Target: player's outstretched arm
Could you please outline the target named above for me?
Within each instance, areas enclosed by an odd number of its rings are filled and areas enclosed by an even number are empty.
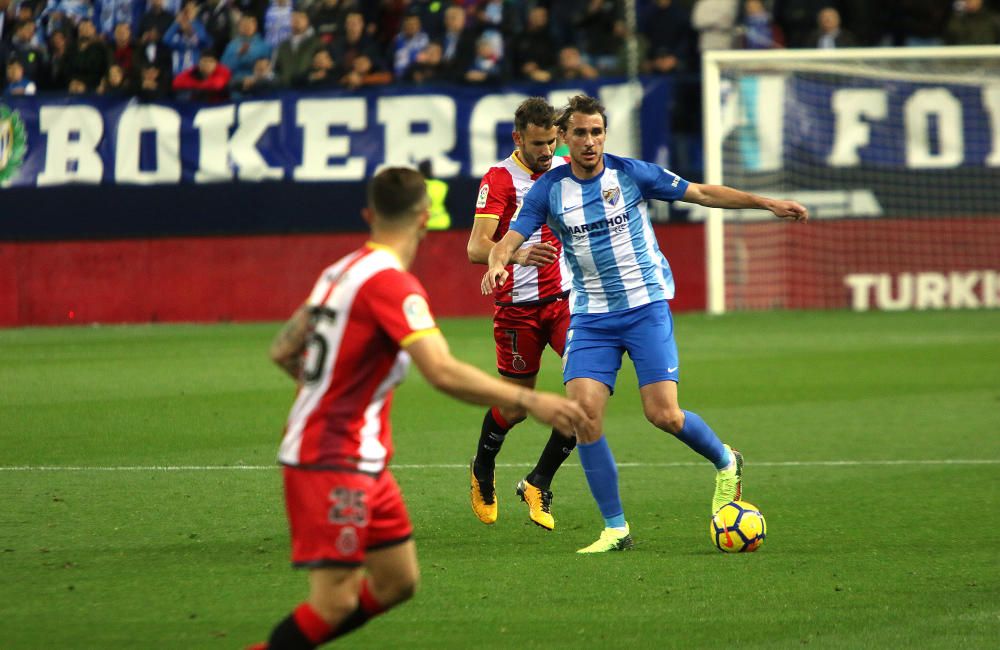
[[[309,308],[304,305],[297,309],[277,334],[271,344],[269,352],[270,358],[275,363],[294,379],[298,380],[301,374],[302,356],[309,334],[312,330],[312,322]]]
[[[420,338],[405,348],[426,379],[437,389],[462,401],[486,406],[495,405],[510,408],[524,408],[535,418],[562,431],[575,431],[577,424],[584,420],[585,414],[577,403],[555,394],[537,392],[490,376],[476,368],[453,357],[443,336],[436,332]]]
[[[794,201],[773,199],[745,192],[726,186],[691,183],[683,196],[683,200],[708,207],[736,209],[745,208],[770,210],[776,217],[803,222],[807,221],[809,216],[807,208]]]
[[[490,294],[495,288],[503,285],[509,274],[506,270],[506,266],[510,263],[515,252],[524,242],[526,238],[515,230],[509,230],[500,241],[495,244],[488,257],[488,264],[489,268],[481,283],[481,288],[484,295]]]
[[[477,264],[488,264],[489,255],[495,244],[493,237],[499,224],[495,218],[477,216],[474,222],[473,228],[467,247],[467,254],[470,262]],[[558,250],[551,244],[542,241],[541,243],[517,248],[512,257],[512,263],[523,266],[544,266],[558,260]]]

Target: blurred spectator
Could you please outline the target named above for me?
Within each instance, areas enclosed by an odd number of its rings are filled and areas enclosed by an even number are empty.
[[[390,54],[392,41],[400,31],[404,15],[407,11],[409,0],[381,0],[381,2],[369,2],[363,3],[360,9],[364,12],[367,28],[371,36],[376,39],[382,49]],[[371,5],[377,5],[377,9],[372,9]]]
[[[70,79],[67,88],[67,92],[71,95],[79,95],[88,93],[89,90],[85,81],[77,77],[70,77]]]
[[[145,6],[145,0],[94,0],[94,20],[100,34],[109,41],[117,25],[121,23],[129,24],[130,28],[140,20]]]
[[[44,25],[44,35],[47,39],[56,32],[61,32],[68,37],[72,38],[76,31],[76,22],[72,20],[65,14],[60,11],[55,11],[45,14],[41,24]]]
[[[138,85],[136,93],[139,98],[144,101],[154,101],[166,99],[170,96],[170,92],[172,84],[169,76],[169,72],[164,72],[162,68],[152,64],[148,65],[142,65],[138,70]]]
[[[6,85],[4,89],[3,96],[34,95],[37,90],[37,86],[35,82],[25,77],[23,64],[18,60],[13,58],[6,66]]]
[[[407,70],[406,80],[416,84],[448,81],[448,72],[443,61],[443,51],[440,43],[433,41],[418,55],[416,62]]]
[[[212,50],[220,57],[225,50],[233,34],[234,25],[229,0],[206,0],[199,13],[199,19],[205,27],[212,42]]]
[[[365,86],[389,84],[392,80],[392,76],[390,72],[386,70],[379,70],[375,68],[372,60],[368,56],[360,55],[353,59],[352,66],[350,70],[340,80],[341,85],[350,89],[354,89]]]
[[[112,49],[112,59],[114,64],[119,65],[127,78],[132,74],[133,62],[135,55],[135,46],[132,39],[132,31],[129,24],[123,22],[115,26],[113,40],[111,45]]]
[[[273,50],[277,48],[292,35],[293,9],[291,0],[272,0],[265,14],[264,23],[264,37]]]
[[[258,26],[265,25],[265,19],[267,10],[269,6],[269,0],[231,0],[232,7],[238,15],[252,15],[258,20]]]
[[[312,63],[313,57],[317,50],[322,49],[322,41],[314,34],[309,22],[308,15],[300,10],[292,13],[291,30],[291,36],[279,45],[275,59],[275,71],[280,83],[286,87],[294,85],[304,78]]]
[[[834,6],[836,0],[775,0],[772,13],[775,22],[781,29],[788,47],[792,48],[815,47],[815,44],[808,43],[816,27],[817,16],[822,9]],[[864,0],[875,5],[871,0]]]
[[[502,63],[507,57],[506,46],[506,40],[512,37],[520,28],[520,23],[515,14],[514,4],[504,2],[504,0],[479,0],[475,10],[476,21],[479,29],[479,35],[477,39],[477,50],[479,41],[485,38],[489,40],[497,61]]]
[[[334,87],[338,84],[339,80],[333,59],[328,51],[324,48],[316,51],[313,56],[311,64],[302,83],[306,87],[315,89],[318,88],[330,88]]]
[[[159,71],[157,78],[158,82],[163,83],[168,91],[171,86],[173,70],[173,51],[160,40],[160,36],[155,26],[150,26],[142,35],[140,41],[135,48],[132,69],[138,82],[142,82],[142,70],[149,67],[156,67]]]
[[[155,27],[159,36],[163,37],[174,22],[174,14],[169,11],[165,8],[164,0],[147,0],[148,4],[148,9],[141,19],[139,26],[139,33],[144,35],[150,27]]]
[[[895,22],[901,32],[901,41],[904,46],[935,46],[944,44],[944,31],[949,22],[952,4],[952,0],[897,0],[899,16]]]
[[[37,17],[36,7],[39,13],[44,8],[45,4],[42,0],[22,0],[19,2],[15,3],[15,25],[27,21],[35,22]]]
[[[3,59],[7,61],[16,60],[21,64],[23,77],[28,81],[36,83],[43,79],[47,62],[48,54],[45,48],[37,44],[35,22],[28,20],[18,24],[14,30],[9,44],[6,48],[7,52]],[[0,47],[0,52],[4,52],[4,48]]]
[[[590,62],[603,74],[616,74],[622,71],[618,69],[619,51],[624,45],[625,27],[622,14],[623,9],[619,0],[588,0],[586,8],[577,21],[579,44]]]
[[[742,35],[742,47],[746,49],[770,49],[783,47],[784,40],[779,27],[773,23],[772,18],[761,0],[745,0],[743,4],[743,17],[740,31]]]
[[[343,38],[338,40],[332,49],[332,54],[336,63],[342,70],[349,71],[353,69],[353,62],[356,57],[361,56],[367,57],[375,70],[383,71],[384,65],[379,48],[372,38],[365,31],[365,21],[361,12],[351,11],[345,17]]]
[[[557,70],[555,75],[556,79],[561,81],[585,79],[596,79],[599,75],[598,71],[584,61],[578,48],[574,46],[565,46],[559,52],[559,61]]]
[[[444,32],[442,38],[443,59],[451,78],[456,81],[461,79],[466,71],[470,69],[476,56],[476,35],[467,28],[467,17],[464,9],[458,6],[452,6],[445,10],[444,19]]]
[[[228,68],[219,62],[215,55],[214,50],[206,49],[201,52],[197,64],[183,71],[174,78],[173,88],[179,99],[204,102],[218,103],[228,99],[228,87],[231,76]]]
[[[84,83],[88,92],[96,89],[100,81],[105,75],[111,59],[110,52],[97,33],[94,23],[88,19],[83,19],[78,25],[76,42],[69,50],[67,65],[70,78],[78,79]]]
[[[278,84],[269,57],[257,59],[254,64],[253,71],[251,75],[242,79],[238,84],[231,82],[231,86],[234,90],[234,96],[239,97],[269,94],[278,88]]]
[[[66,91],[72,77],[76,91],[122,92],[111,63],[120,66],[124,85],[147,99],[169,96],[175,71],[192,69],[201,50],[211,48],[232,75],[230,86],[234,95],[270,92],[275,83],[270,76],[287,85],[333,85],[351,88],[384,83],[394,79],[421,84],[446,80],[467,83],[502,81],[511,77],[537,82],[594,78],[625,69],[621,58],[627,34],[623,19],[623,0],[271,0],[0,0],[0,79],[11,59],[20,61],[22,79],[46,90]],[[787,44],[811,47],[850,47],[892,43],[912,45],[1000,43],[1000,0],[637,0],[641,71],[657,74],[698,70],[698,51],[732,47],[762,49]],[[254,71],[268,53],[264,31],[275,41],[273,70]],[[675,101],[694,107],[673,113],[698,112],[693,103],[679,99],[697,94],[678,89]],[[248,37],[243,33],[252,16],[267,14]],[[152,65],[159,71],[141,87],[142,71]],[[88,21],[97,31],[74,44],[76,31],[89,32]],[[129,27],[160,25],[148,36]],[[170,67],[162,67],[165,53],[173,54]],[[186,6],[175,16],[169,12],[183,1]],[[168,51],[154,44],[161,34]],[[140,44],[131,39],[137,33],[145,35]],[[559,48],[560,37],[573,47]],[[244,92],[242,81],[253,79]],[[330,55],[314,56],[322,48]],[[102,39],[112,25],[112,36]]]
[[[11,0],[0,0],[0,45],[10,40],[15,21],[16,11],[15,3]]]
[[[820,11],[817,17],[818,29],[811,34],[806,43],[808,47],[824,49],[831,49],[857,46],[857,39],[852,33],[841,28],[841,22],[839,13],[834,7],[826,7]]]
[[[529,10],[525,30],[515,37],[511,48],[515,67],[516,75],[537,82],[548,82],[557,63],[556,52],[553,45],[549,21],[549,10],[543,6],[537,6]]]
[[[175,21],[163,36],[163,42],[173,50],[173,71],[175,75],[196,65],[201,52],[211,47],[211,40],[204,26],[197,17],[198,6],[193,0],[189,0],[178,14]]]
[[[316,33],[323,42],[328,47],[340,39],[342,27],[346,19],[347,10],[339,0],[319,0],[311,5],[310,10],[311,23]]]
[[[48,4],[45,11],[50,14],[60,14],[70,21],[75,28],[83,19],[93,20],[94,14],[93,6],[89,0],[49,0]]]
[[[495,47],[495,39],[485,35],[476,42],[476,55],[470,68],[464,73],[463,80],[467,83],[493,83],[499,81],[502,75],[500,59]]]
[[[399,34],[394,38],[391,49],[393,65],[393,72],[395,77],[400,79],[404,77],[407,70],[416,60],[418,54],[425,48],[429,41],[427,34],[422,31],[419,15],[411,14],[404,16]]]
[[[646,68],[651,72],[658,74],[665,74],[679,70],[691,69],[692,63],[695,34],[691,26],[688,13],[679,4],[678,0],[656,0],[642,17],[640,24],[642,33],[648,41]]]
[[[434,40],[439,40],[443,34],[444,29],[443,16],[445,9],[452,4],[461,4],[461,2],[455,2],[449,3],[436,0],[408,0],[407,12],[415,14],[419,16],[421,22],[422,30],[428,34],[429,39]],[[523,0],[513,0],[514,3],[519,3]]]
[[[946,39],[949,44],[962,45],[987,45],[1000,43],[1000,16],[991,11],[983,6],[983,0],[965,0],[959,11],[954,14],[949,22],[946,32]]]
[[[97,92],[102,95],[122,97],[131,96],[133,93],[132,87],[122,67],[115,63],[109,66],[107,73],[98,85]]]
[[[272,52],[271,48],[257,32],[257,19],[251,15],[245,15],[239,19],[238,28],[238,35],[229,42],[221,58],[221,62],[231,71],[233,82],[238,84],[245,78],[253,75],[256,61],[262,58],[270,58]]]
[[[581,0],[549,0],[548,5],[550,16],[550,23],[553,33],[555,49],[560,49],[564,46],[577,43],[574,33],[576,21],[579,15]]]
[[[899,18],[896,14],[896,9],[891,2],[873,2],[869,0],[840,0],[835,6],[841,13],[843,25],[856,36],[860,46],[888,46],[892,44],[890,35],[889,25]]]
[[[63,91],[67,89],[69,81],[68,63],[69,59],[69,40],[65,32],[57,31],[50,36],[49,41],[48,73],[45,77],[43,85],[45,89]]]
[[[739,6],[739,0],[697,0],[692,9],[691,19],[692,27],[699,32],[699,52],[705,52],[715,50],[726,50],[734,48],[736,23]]]

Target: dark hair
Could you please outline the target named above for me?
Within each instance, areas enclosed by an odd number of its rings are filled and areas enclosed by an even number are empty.
[[[376,174],[369,183],[367,193],[368,205],[378,217],[389,220],[394,220],[407,217],[423,208],[426,203],[426,186],[424,177],[416,169],[405,167],[388,167]]]
[[[546,129],[551,127],[555,122],[555,110],[544,98],[538,97],[532,97],[523,101],[516,109],[514,123],[516,132],[524,132],[528,127],[530,123]]]
[[[605,130],[607,127],[607,116],[604,107],[598,99],[585,95],[577,95],[568,99],[568,103],[562,110],[560,115],[556,121],[556,123],[560,131],[566,131],[568,128],[568,122],[573,113],[578,113],[586,115],[600,114],[602,116]]]

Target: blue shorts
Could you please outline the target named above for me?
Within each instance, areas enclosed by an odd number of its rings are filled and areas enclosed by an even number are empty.
[[[667,380],[679,382],[679,367],[677,347],[673,335],[673,319],[667,302],[662,300],[626,310],[599,314],[572,314],[563,361],[563,375],[564,383],[576,378],[590,378],[604,383],[613,392],[623,353],[627,352],[635,367],[639,386]]]

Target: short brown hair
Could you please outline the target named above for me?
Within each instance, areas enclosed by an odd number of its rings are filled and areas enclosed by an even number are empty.
[[[603,118],[604,128],[607,129],[607,117],[605,108],[598,99],[585,95],[577,95],[568,99],[568,103],[562,110],[556,122],[560,131],[566,131],[568,127],[568,123],[569,119],[573,113],[578,113],[586,115],[600,114]]]
[[[518,107],[515,112],[514,121],[515,130],[522,133],[532,124],[547,129],[551,127],[555,122],[555,110],[544,98],[538,97],[532,97],[523,101]]]
[[[368,206],[379,217],[389,220],[395,220],[411,216],[426,207],[427,197],[424,177],[416,169],[405,167],[388,167],[376,174],[369,183],[367,192]]]

